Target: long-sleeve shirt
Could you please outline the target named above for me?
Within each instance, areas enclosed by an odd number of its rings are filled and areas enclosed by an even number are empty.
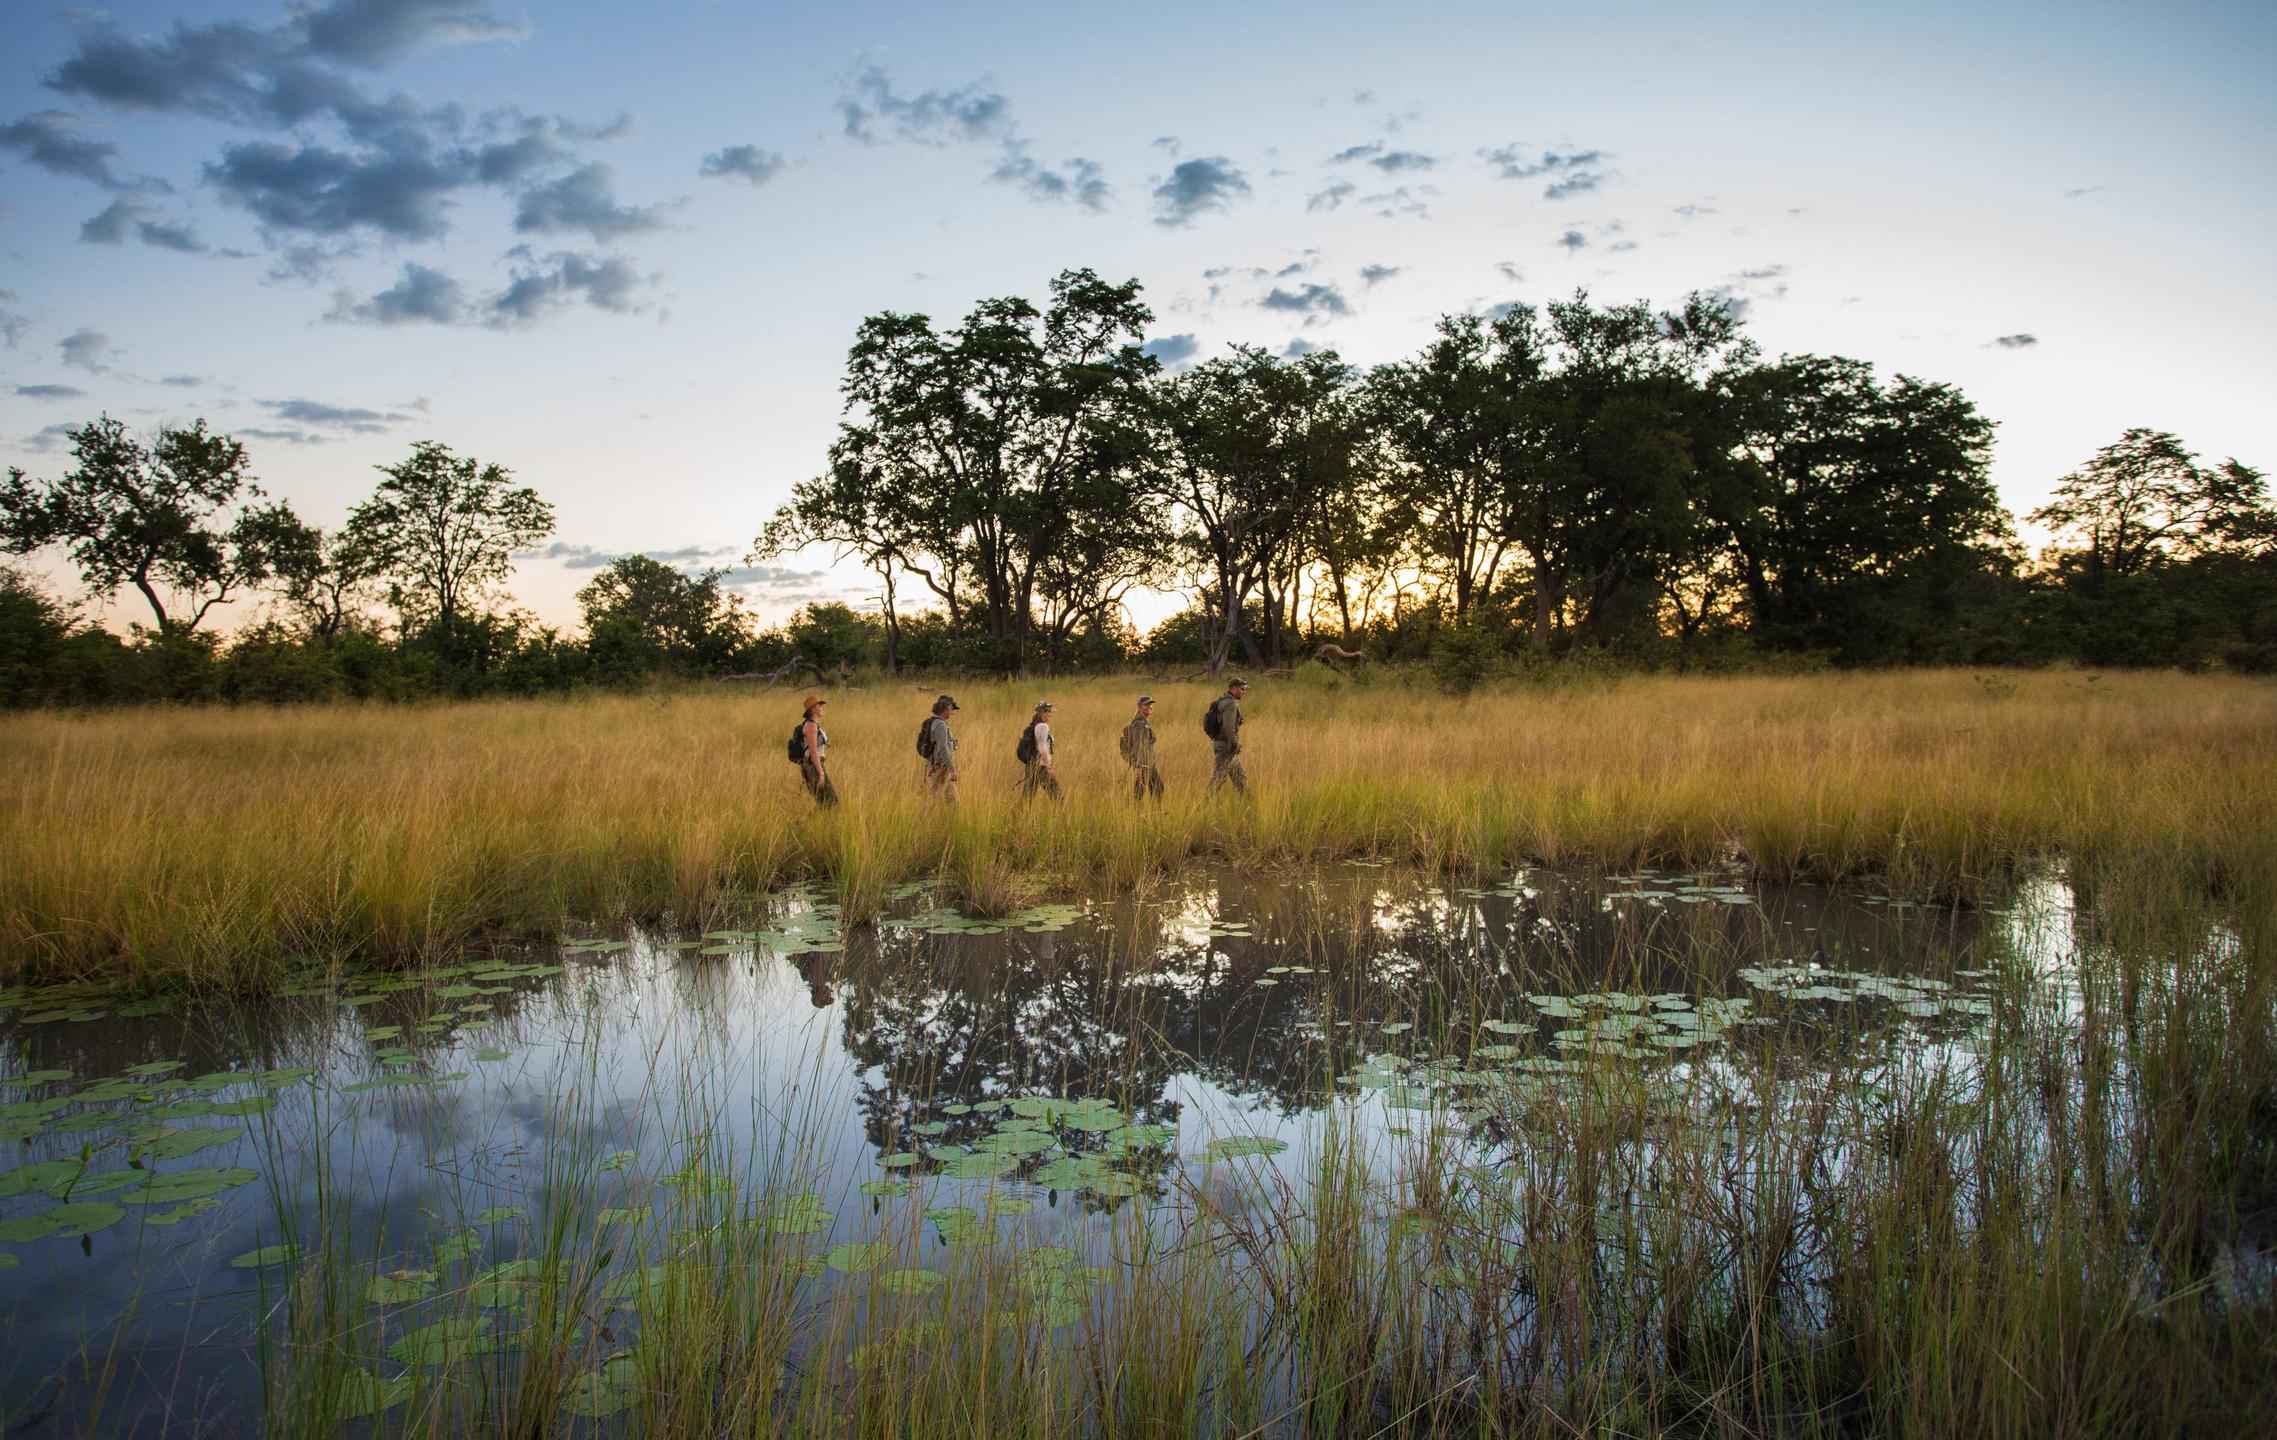
[[[1123,734],[1122,750],[1128,763],[1140,769],[1156,766],[1156,736],[1149,720],[1144,716],[1136,716],[1128,724]]]
[[[1051,765],[1053,758],[1053,746],[1052,733],[1048,721],[1037,720],[1033,727],[1036,757],[1036,763],[1042,765]]]
[[[954,768],[957,742],[953,730],[944,716],[934,716],[927,721],[930,741],[929,763],[936,768]]]
[[[1239,736],[1242,724],[1242,712],[1237,698],[1229,693],[1220,697],[1213,706],[1218,715],[1219,733],[1213,742],[1214,748],[1227,754],[1238,753],[1241,748]]]

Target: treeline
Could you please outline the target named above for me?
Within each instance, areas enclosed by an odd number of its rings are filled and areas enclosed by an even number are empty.
[[[1960,391],[1835,356],[1761,357],[1726,306],[1696,295],[1675,311],[1573,300],[1444,317],[1418,355],[1364,372],[1328,350],[1289,358],[1250,347],[1169,375],[1144,352],[1140,288],[1072,270],[1054,279],[1046,304],[990,299],[947,331],[920,315],[881,313],[860,326],[842,384],[847,414],[822,475],[800,485],[760,538],[760,554],[819,544],[864,560],[878,577],[886,653],[893,655],[901,596],[912,592],[986,640],[994,669],[1065,664],[1074,634],[1101,628],[1135,587],[1186,591],[1203,661],[1286,664],[1324,640],[1364,651],[1423,629],[1434,646],[1484,658],[1597,651],[1642,662],[1692,663],[1745,654],[1807,654],[1849,664],[2081,660],[2106,664],[2233,663],[2268,669],[2277,640],[2271,506],[2260,475],[2235,461],[2206,469],[2173,436],[2132,430],[2063,483],[2033,519],[2058,535],[2049,554],[2028,556],[1988,477],[1993,426]]]
[[[1069,270],[1040,307],[1015,297],[984,301],[954,329],[889,311],[862,322],[846,363],[844,420],[824,466],[762,528],[752,560],[816,547],[866,564],[877,582],[874,611],[814,604],[777,629],[758,625],[718,569],[689,573],[638,555],[618,559],[581,591],[578,630],[541,625],[504,593],[514,559],[554,534],[552,506],[501,468],[421,442],[329,533],[261,494],[244,445],[199,423],[142,440],[106,416],[71,432],[73,466],[51,481],[11,471],[0,491],[0,545],[18,555],[58,547],[94,598],[139,598],[150,618],[123,638],[93,625],[16,572],[0,571],[0,704],[534,694],[689,677],[875,667],[983,671],[1291,665],[1325,644],[1380,660],[1429,660],[1456,689],[1512,664],[1547,666],[1581,654],[1637,665],[2000,663],[2277,667],[2277,519],[2261,475],[2235,460],[2205,466],[2172,434],[2132,429],[2060,482],[2031,520],[2055,540],[2029,555],[1988,479],[1993,426],[1960,391],[1836,356],[1761,357],[1726,307],[1697,295],[1674,311],[1573,300],[1445,317],[1416,356],[1363,371],[1329,351],[1289,356],[1249,347],[1175,373],[1147,354],[1140,287]],[[1141,638],[1123,605],[1140,588],[1188,595],[1189,608]],[[222,637],[206,621],[223,603],[259,597],[263,619]]]

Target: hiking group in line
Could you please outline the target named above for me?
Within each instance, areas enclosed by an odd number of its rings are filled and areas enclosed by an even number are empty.
[[[1213,751],[1213,764],[1207,794],[1227,786],[1246,797],[1247,781],[1241,758],[1242,702],[1249,690],[1246,679],[1234,678],[1206,711],[1201,724]],[[927,797],[953,807],[957,800],[960,772],[957,759],[958,741],[950,717],[961,709],[951,695],[941,694],[918,730],[915,749],[924,762]],[[1043,795],[1059,801],[1066,797],[1058,779],[1056,738],[1052,728],[1053,702],[1039,700],[1017,743],[1014,756],[1022,768],[1019,790],[1024,798]],[[803,718],[789,739],[788,758],[800,767],[803,784],[820,808],[833,808],[839,800],[827,768],[829,739],[822,722],[827,700],[811,693],[805,698]],[[1118,741],[1121,758],[1131,772],[1134,802],[1161,801],[1166,793],[1159,761],[1159,742],[1152,723],[1155,699],[1142,694]]]

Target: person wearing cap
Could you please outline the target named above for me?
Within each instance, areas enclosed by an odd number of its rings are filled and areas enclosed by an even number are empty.
[[[952,807],[957,799],[956,738],[948,717],[961,709],[952,696],[942,693],[933,704],[929,717],[921,726],[919,750],[926,762],[926,781],[930,797]]]
[[[1246,796],[1247,790],[1245,772],[1240,758],[1242,749],[1240,734],[1243,722],[1241,704],[1248,691],[1248,681],[1237,677],[1231,680],[1225,693],[1212,704],[1205,721],[1205,728],[1211,738],[1214,764],[1207,792],[1213,794],[1229,783],[1235,791]]]
[[[1026,767],[1021,789],[1024,796],[1047,794],[1056,801],[1065,797],[1056,778],[1054,740],[1049,720],[1055,706],[1048,700],[1038,701],[1031,721],[1024,731],[1017,753]]]
[[[1120,738],[1121,755],[1133,770],[1133,799],[1142,802],[1149,798],[1162,801],[1165,791],[1157,760],[1156,737],[1150,719],[1154,704],[1152,696],[1143,695],[1138,698],[1135,716],[1126,726]]]
[[[823,713],[828,701],[810,692],[803,701],[803,718],[796,735],[803,784],[820,808],[827,809],[837,806],[838,797],[827,771],[828,734],[823,727]]]

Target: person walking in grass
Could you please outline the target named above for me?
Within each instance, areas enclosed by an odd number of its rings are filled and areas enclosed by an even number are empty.
[[[1143,695],[1138,698],[1135,716],[1126,726],[1120,738],[1121,755],[1133,771],[1133,799],[1140,802],[1150,798],[1159,802],[1164,798],[1165,788],[1158,766],[1156,736],[1150,721],[1155,700],[1150,696]]]
[[[922,723],[917,740],[917,751],[926,763],[926,780],[929,796],[948,806],[955,806],[957,798],[958,774],[956,766],[956,738],[948,717],[961,709],[951,695],[943,694],[934,701],[929,717]]]
[[[1056,777],[1055,744],[1049,720],[1055,706],[1047,700],[1038,702],[1031,720],[1024,729],[1016,749],[1016,755],[1025,768],[1021,794],[1028,797],[1043,793],[1057,801],[1065,798]]]
[[[822,722],[827,701],[810,693],[805,697],[803,718],[789,741],[789,758],[800,766],[803,784],[821,809],[836,807],[838,797],[827,771],[828,736]]]
[[[1246,777],[1241,759],[1242,747],[1240,736],[1243,720],[1241,703],[1248,692],[1247,680],[1238,677],[1231,680],[1225,693],[1212,703],[1204,718],[1204,729],[1212,744],[1214,761],[1207,792],[1214,795],[1222,786],[1230,784],[1237,793],[1247,795]]]

